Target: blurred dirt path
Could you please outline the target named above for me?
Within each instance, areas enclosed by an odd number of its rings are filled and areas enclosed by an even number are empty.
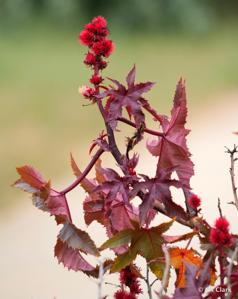
[[[1,248],[0,253],[1,257],[0,266],[0,298],[5,299],[54,299],[95,299],[97,286],[83,274],[69,272],[57,263],[53,256],[53,249],[58,231],[53,220],[47,215],[32,207],[31,203],[26,200],[26,195],[19,192],[21,205],[17,210],[13,209],[6,214],[1,214],[0,225]],[[217,205],[217,197],[221,198],[223,210],[231,222],[234,233],[238,233],[237,223],[238,215],[234,208],[225,203],[232,200],[229,176],[229,158],[224,152],[224,146],[232,147],[234,143],[238,144],[238,136],[233,135],[232,131],[238,131],[238,91],[221,96],[203,109],[190,111],[190,119],[188,127],[192,129],[189,139],[189,147],[193,155],[196,174],[192,181],[193,190],[202,198],[204,212],[211,222],[218,216]],[[75,223],[82,227],[82,221],[76,215],[80,215],[81,203],[84,197],[83,192],[79,190],[73,193],[70,199],[70,204],[74,210]],[[155,162],[147,154],[143,155],[144,161],[141,167],[144,169],[149,167],[149,173],[153,173]],[[97,238],[97,244],[101,244],[104,233],[96,226],[92,225],[89,232]],[[114,288],[106,287],[105,293]],[[71,179],[65,181],[66,185]]]

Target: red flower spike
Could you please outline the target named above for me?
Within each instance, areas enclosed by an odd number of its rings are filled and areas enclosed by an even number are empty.
[[[225,233],[228,229],[229,231],[229,225],[230,225],[228,221],[223,217],[221,217],[216,220],[215,225],[216,228],[222,230],[220,231],[225,231]]]
[[[96,57],[93,53],[89,52],[88,52],[85,58],[84,63],[87,65],[92,65],[96,64]]]
[[[100,59],[97,64],[98,64],[98,68],[101,70],[106,68],[107,66],[107,62],[102,59]]]
[[[106,39],[101,41],[100,41],[93,44],[92,49],[95,54],[96,55],[100,56],[109,57],[112,53],[114,49],[114,45],[111,40]]]
[[[189,206],[195,210],[197,210],[197,209],[201,204],[201,200],[197,195],[193,194],[188,200],[188,202]]]
[[[87,46],[91,47],[93,44],[94,38],[94,34],[91,32],[87,30],[83,30],[80,34],[79,36],[79,40],[81,44]]]
[[[85,26],[85,30],[87,30],[95,34],[96,39],[99,40],[103,37],[107,36],[109,33],[108,29],[107,28],[107,23],[105,19],[103,17],[99,16],[99,17],[94,18],[91,23],[90,23]]]
[[[107,22],[105,18],[101,16],[97,16],[99,17],[95,17],[92,21],[92,24],[95,25],[97,25],[101,27],[102,28],[106,28],[107,26]]]
[[[102,77],[94,74],[91,78],[90,81],[91,83],[95,85],[99,85],[103,80]]]
[[[232,244],[232,236],[229,232],[229,223],[225,218],[221,217],[217,219],[215,223],[215,227],[213,228],[212,229],[210,235],[210,240],[213,245],[218,246],[225,246],[230,247]]]

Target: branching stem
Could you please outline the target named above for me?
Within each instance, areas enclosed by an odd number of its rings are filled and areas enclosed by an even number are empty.
[[[144,132],[148,133],[148,134],[160,137],[163,137],[164,135],[163,133],[159,132],[146,128],[144,128]],[[136,128],[136,124],[133,122],[123,117],[119,117],[118,120],[119,121],[129,125],[129,126],[133,126],[132,127]]]
[[[233,193],[234,199],[234,203],[236,207],[237,211],[238,209],[238,201],[237,188],[235,182],[235,163],[238,159],[238,158],[235,158],[235,154],[238,153],[238,148],[235,144],[233,148],[231,151],[228,147],[226,152],[230,155],[230,174],[232,186]]]
[[[102,154],[103,154],[104,150],[100,148],[93,157],[89,164],[88,165],[79,177],[69,186],[60,192],[60,194],[66,194],[72,190],[77,186],[79,185],[81,181],[85,178],[95,164],[96,162]]]

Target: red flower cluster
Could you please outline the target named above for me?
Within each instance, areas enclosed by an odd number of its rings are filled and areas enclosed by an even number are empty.
[[[229,232],[229,223],[225,218],[221,217],[217,219],[215,223],[215,227],[211,229],[210,238],[211,243],[217,246],[228,246],[228,247],[232,245],[232,236]]]
[[[107,26],[107,21],[101,16],[97,16],[99,17],[94,18],[91,23],[87,24],[84,29],[79,36],[79,41],[85,46],[89,47],[89,51],[86,56],[84,62],[87,65],[96,67],[99,69],[103,69],[107,66],[107,62],[102,57],[109,57],[113,51],[114,45],[111,40],[106,38],[109,33]]]
[[[201,204],[201,200],[197,195],[193,194],[188,200],[188,202],[189,206],[195,210],[197,210],[197,209]]]
[[[129,287],[131,293],[138,294],[142,293],[138,279],[138,277],[131,269],[129,265],[128,267],[124,268],[120,273],[120,280],[121,284],[126,286]]]

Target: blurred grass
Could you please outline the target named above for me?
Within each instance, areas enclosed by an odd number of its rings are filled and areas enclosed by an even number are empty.
[[[57,179],[71,173],[68,163],[68,154],[72,150],[82,169],[87,163],[86,155],[88,148],[88,143],[103,129],[103,125],[95,106],[82,107],[86,102],[77,94],[78,86],[86,84],[91,72],[83,66],[82,62],[85,49],[77,43],[77,31],[56,31],[52,28],[33,27],[17,32],[0,33],[0,97],[1,101],[0,118],[0,132],[1,136],[0,159],[1,166],[0,179],[1,196],[0,201],[2,207],[15,203],[19,193],[8,186],[16,179],[15,166],[30,164],[35,166],[48,178]],[[235,27],[227,26],[213,35],[192,37],[184,36],[137,35],[129,36],[113,32],[112,37],[116,44],[116,50],[110,60],[110,64],[104,75],[123,80],[130,67],[136,62],[137,68],[138,80],[157,81],[156,87],[150,93],[148,97],[156,108],[163,112],[168,110],[177,80],[182,76],[186,79],[190,106],[200,107],[206,105],[206,99],[222,91],[237,87],[238,79],[237,73],[238,65],[238,35]]]

